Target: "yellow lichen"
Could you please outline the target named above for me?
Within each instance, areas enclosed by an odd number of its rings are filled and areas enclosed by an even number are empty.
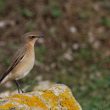
[[[62,97],[61,105],[64,107],[65,107],[69,110],[80,110],[80,106],[79,105],[75,99],[71,94],[70,96],[70,90],[68,89],[66,89],[63,93],[59,95],[59,98]]]
[[[7,103],[3,105],[0,105],[0,110],[7,110],[15,107],[14,106],[12,103]]]
[[[58,98],[52,91],[49,90],[45,91],[42,95],[43,99],[47,100],[45,101],[48,102],[51,106],[52,108],[57,106],[58,100]]]
[[[53,87],[49,89],[44,91],[40,91],[29,93],[20,94],[16,94],[6,98],[3,98],[3,101],[1,101],[0,106],[0,110],[6,110],[15,109],[13,108],[20,109],[18,108],[25,110],[33,110],[31,109],[36,110],[51,110],[49,109],[54,110],[81,110],[81,107],[80,106],[73,96],[69,88],[63,85],[64,86],[60,85],[57,85],[53,86]]]
[[[47,106],[43,103],[44,102],[40,100],[42,99],[40,99],[36,96],[29,96],[25,94],[18,94],[14,95],[10,98],[14,98],[12,99],[18,103],[23,104],[25,104],[31,107],[35,107],[33,106],[38,107],[39,105],[39,108],[43,108],[43,109],[47,110]]]

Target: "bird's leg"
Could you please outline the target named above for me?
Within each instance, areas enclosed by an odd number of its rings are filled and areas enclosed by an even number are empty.
[[[18,89],[18,93],[22,92],[23,93],[25,92],[22,90],[20,85],[18,81],[16,80],[14,80],[15,83]]]
[[[19,94],[20,92],[20,90],[18,82],[15,80],[14,81],[17,87],[18,91]]]

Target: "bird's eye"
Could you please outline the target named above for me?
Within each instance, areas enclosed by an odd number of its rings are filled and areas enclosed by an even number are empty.
[[[31,40],[32,39],[36,38],[36,36],[30,36]]]

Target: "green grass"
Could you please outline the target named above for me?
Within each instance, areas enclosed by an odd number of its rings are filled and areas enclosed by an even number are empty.
[[[86,84],[87,87],[85,91],[81,91],[82,90],[77,89],[75,92],[75,94],[80,94],[79,96],[78,99],[80,103],[84,109],[85,110],[89,110],[87,109],[92,110],[108,110],[110,109],[110,105],[109,100],[110,100],[110,96],[109,92],[110,92],[109,88],[110,84],[110,77],[109,79],[107,78],[104,78],[100,79],[94,79],[94,81],[91,81]],[[80,93],[78,92],[80,91],[81,92]]]
[[[36,25],[34,22],[35,21],[29,20],[31,21],[27,22],[27,29],[26,27],[27,32],[33,31],[35,29]]]
[[[20,14],[22,16],[26,18],[32,18],[34,14],[29,8],[20,6],[18,4],[18,8],[17,6],[16,9]]]
[[[36,51],[37,59],[40,63],[42,63],[44,62],[44,58],[46,50],[46,47],[42,45],[43,46],[40,45],[37,49],[36,47],[35,53]]]
[[[60,17],[62,14],[61,8],[60,7],[58,3],[58,1],[50,1],[49,3],[49,7],[48,7],[52,16],[56,18]]]
[[[96,62],[97,61],[95,61],[97,57],[101,59],[101,53],[101,52],[94,51],[93,49],[89,48],[83,48],[78,51],[79,52],[74,53],[75,58],[74,65],[71,64],[71,66],[61,63],[62,67],[60,68],[60,72],[59,70],[54,73],[54,82],[62,83],[68,85],[71,89],[74,95],[77,99],[81,105],[83,109],[84,110],[109,110],[110,108],[110,102],[109,104],[110,96],[110,88],[109,90],[110,84],[110,79],[109,75],[110,69],[103,66],[103,65],[107,64],[110,60],[110,58],[108,57],[102,58],[103,59]],[[75,68],[70,71],[68,70],[72,68]],[[84,65],[80,65],[81,62]]]
[[[2,14],[5,10],[5,5],[6,7],[5,3],[6,5],[6,0],[0,0],[0,14]]]
[[[102,25],[106,27],[110,27],[110,18],[103,16],[105,17],[102,17],[100,21]]]

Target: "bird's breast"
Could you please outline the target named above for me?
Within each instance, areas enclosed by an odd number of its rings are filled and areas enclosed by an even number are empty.
[[[16,80],[20,79],[26,76],[30,71],[33,67],[35,60],[35,56],[34,51],[27,51],[27,52],[23,58],[20,62],[12,72]]]

